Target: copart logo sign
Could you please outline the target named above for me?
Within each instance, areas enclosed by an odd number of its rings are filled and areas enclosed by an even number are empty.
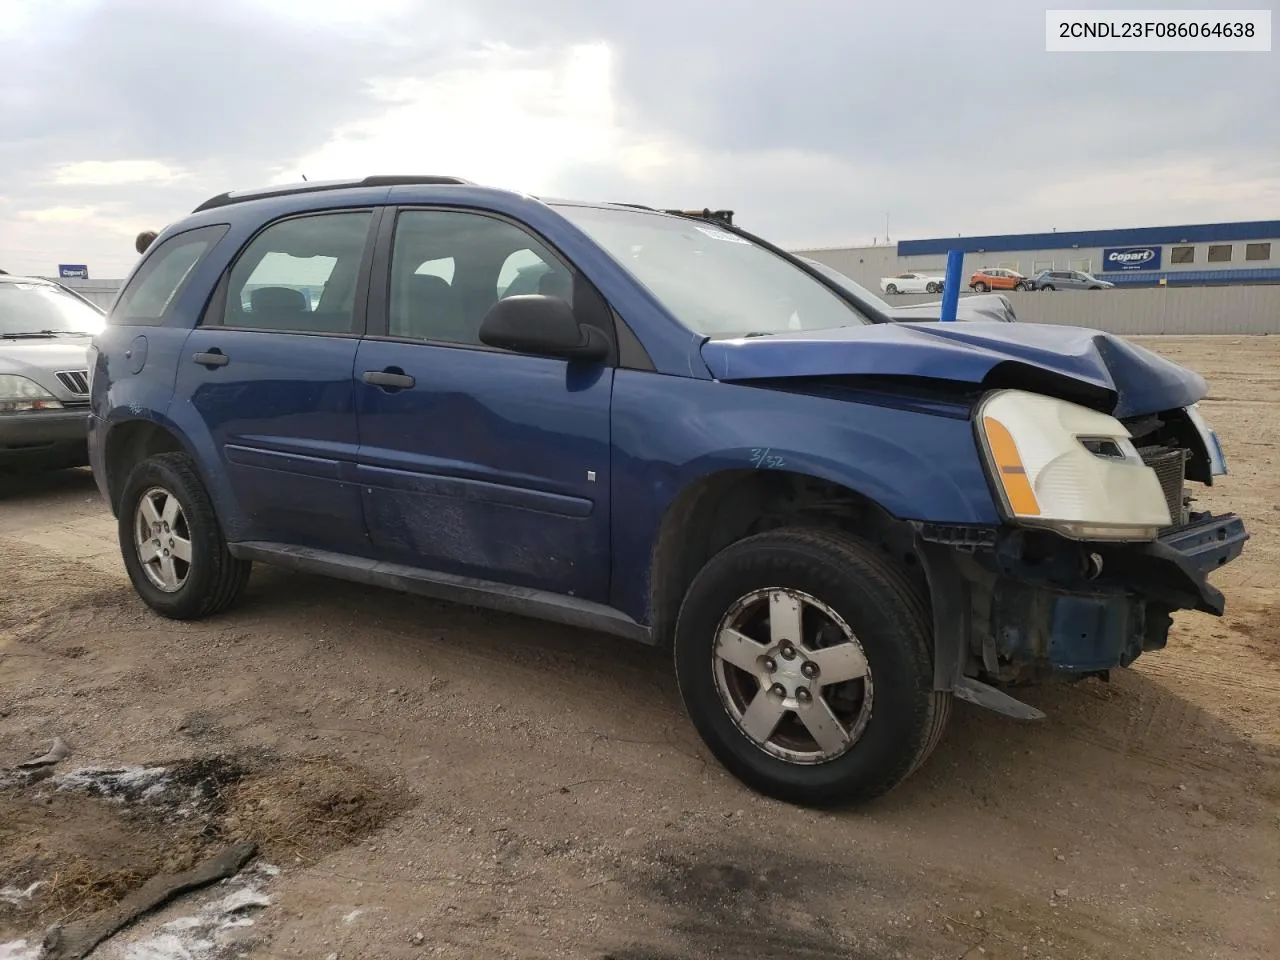
[[[1162,247],[1127,247],[1125,248],[1108,248],[1103,250],[1103,268],[1105,272],[1123,271],[1160,270]]]

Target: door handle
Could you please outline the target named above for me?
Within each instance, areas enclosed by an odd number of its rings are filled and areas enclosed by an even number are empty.
[[[381,371],[365,371],[362,376],[363,382],[370,385],[381,387],[389,391],[412,388],[416,382],[413,377],[396,368],[389,368]]]
[[[192,358],[193,362],[210,368],[218,366],[226,366],[229,362],[229,357],[224,354],[217,348],[214,348],[207,352],[198,352],[194,354]]]

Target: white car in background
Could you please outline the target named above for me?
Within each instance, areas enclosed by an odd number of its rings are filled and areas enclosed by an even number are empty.
[[[942,291],[944,287],[944,277],[911,272],[906,272],[893,277],[881,278],[880,283],[881,290],[885,293],[891,295],[902,293],[937,293]]]

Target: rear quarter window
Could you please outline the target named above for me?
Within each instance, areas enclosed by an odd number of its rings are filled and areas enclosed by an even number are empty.
[[[109,322],[114,324],[156,326],[162,324],[171,306],[185,287],[195,267],[230,228],[225,223],[185,231],[168,238],[154,248],[120,295],[110,312]]]

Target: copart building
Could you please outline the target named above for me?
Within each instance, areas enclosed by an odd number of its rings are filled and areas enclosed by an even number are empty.
[[[1013,269],[1027,276],[1046,269],[1081,270],[1123,286],[1225,285],[1280,282],[1280,220],[975,237],[958,237],[900,241],[896,243],[859,247],[807,249],[794,251],[833,267],[870,289],[879,289],[879,279],[908,271],[944,275],[948,250],[964,250],[964,284],[974,272],[984,267]]]

